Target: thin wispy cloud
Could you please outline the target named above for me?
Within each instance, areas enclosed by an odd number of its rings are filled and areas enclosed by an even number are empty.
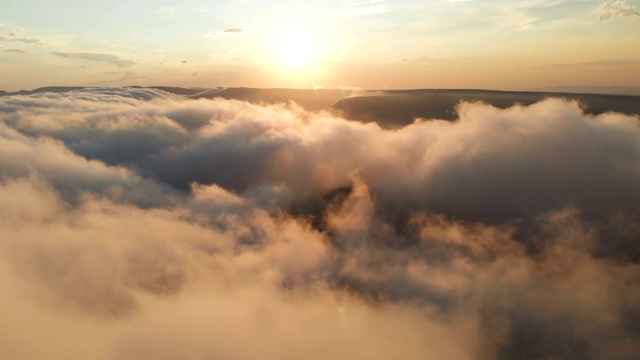
[[[331,15],[338,17],[347,17],[368,15],[375,14],[380,14],[385,13],[389,11],[391,7],[383,1],[379,0],[372,0],[370,1],[350,1],[345,4],[346,9],[341,11],[335,12]]]
[[[51,51],[50,54],[58,57],[72,59],[78,59],[97,62],[100,62],[117,66],[118,67],[129,67],[137,64],[132,60],[123,59],[118,56],[112,54],[96,53],[70,52],[65,52]]]
[[[422,56],[420,57],[408,58],[404,58],[400,61],[407,62],[425,62],[429,61],[433,59],[431,56]]]
[[[9,38],[1,36],[0,37],[0,42],[13,42],[26,44],[37,45],[44,45],[44,44],[41,40],[37,39],[25,38],[15,38],[16,33],[10,33]]]
[[[0,50],[1,51],[7,53],[22,54],[26,54],[29,52],[19,49],[13,49],[9,48],[3,49],[5,48],[1,49]]]
[[[44,43],[40,40],[36,39],[20,38],[11,38],[6,41],[13,42],[19,42],[21,43],[28,44],[43,45]]]
[[[219,31],[211,32],[210,32],[205,35],[211,37],[222,36],[234,36],[239,35],[245,32],[245,29],[239,28],[230,28]]]

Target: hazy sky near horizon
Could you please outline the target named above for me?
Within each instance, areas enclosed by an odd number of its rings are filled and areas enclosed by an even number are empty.
[[[10,91],[53,85],[108,86],[137,85],[166,85],[190,87],[238,86],[265,87],[444,88],[535,89],[563,86],[640,86],[640,0],[539,0],[517,1],[493,0],[410,0],[248,1],[153,0],[100,2],[83,0],[5,0],[0,3],[0,89]]]

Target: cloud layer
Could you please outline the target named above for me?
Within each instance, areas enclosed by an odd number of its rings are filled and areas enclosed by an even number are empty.
[[[263,106],[228,100],[188,100],[155,89],[93,89],[57,94],[0,97],[0,283],[6,294],[0,302],[0,357],[15,359],[170,359],[174,358],[445,359],[634,359],[640,354],[640,265],[640,119],[619,114],[585,115],[576,103],[554,98],[529,106],[502,110],[478,103],[461,103],[458,121],[421,120],[396,130],[346,120],[326,113],[309,113],[292,104]]]

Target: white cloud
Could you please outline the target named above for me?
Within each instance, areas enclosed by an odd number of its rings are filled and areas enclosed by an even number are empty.
[[[633,18],[640,19],[640,11],[634,6],[630,4],[625,0],[618,0],[614,1],[606,2],[598,7],[600,14],[599,20],[602,21],[614,18]]]

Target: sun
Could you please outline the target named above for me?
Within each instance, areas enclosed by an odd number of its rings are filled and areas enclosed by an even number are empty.
[[[284,46],[280,58],[281,62],[286,65],[294,67],[301,67],[305,65],[314,59],[314,52],[313,48],[309,45],[305,43],[301,42],[296,42],[294,43],[289,43]]]

